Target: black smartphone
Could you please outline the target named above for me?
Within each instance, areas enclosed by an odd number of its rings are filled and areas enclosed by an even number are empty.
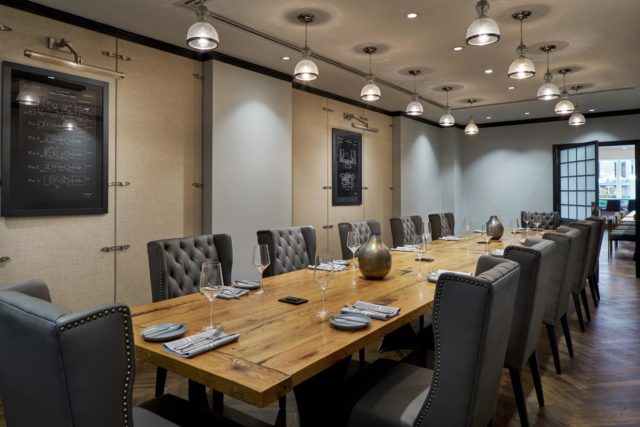
[[[285,296],[287,297],[280,298],[278,301],[295,305],[299,305],[308,302],[308,300],[306,299],[290,296]]]
[[[428,262],[432,262],[435,260],[431,258],[416,258],[415,261]]]

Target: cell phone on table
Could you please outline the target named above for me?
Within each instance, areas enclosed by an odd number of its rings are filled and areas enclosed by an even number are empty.
[[[432,262],[435,260],[431,258],[427,258],[421,257],[423,258],[416,258],[415,261],[426,262]]]
[[[308,302],[308,300],[307,299],[291,296],[285,296],[287,297],[280,298],[278,301],[286,303],[295,305],[299,305]]]

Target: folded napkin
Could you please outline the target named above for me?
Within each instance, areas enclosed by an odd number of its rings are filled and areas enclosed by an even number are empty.
[[[245,289],[236,288],[227,286],[224,286],[221,291],[218,295],[217,297],[223,299],[231,299],[238,298],[249,293],[249,291]]]
[[[446,273],[453,273],[470,276],[471,274],[472,273],[455,271],[446,270],[442,270],[438,269],[438,270],[431,272],[428,276],[428,280],[432,282],[437,282],[438,279],[441,274]]]
[[[342,271],[346,268],[344,265],[334,264],[320,264],[319,266],[313,265],[309,265],[308,268],[311,269],[328,270],[326,271],[332,270],[336,272]]]
[[[174,355],[185,358],[190,358],[208,351],[214,349],[218,348],[230,343],[237,341],[240,335],[238,334],[226,334],[217,329],[214,329],[169,342],[163,344],[163,350]],[[192,345],[187,346],[188,343]]]
[[[367,302],[358,301],[354,304],[341,308],[341,313],[346,314],[358,314],[365,315],[371,318],[381,320],[386,320],[396,315],[400,312],[400,308],[369,303]]]
[[[393,251],[406,252],[413,252],[414,250],[414,246],[412,245],[405,245],[407,246],[403,246],[390,249]]]
[[[443,236],[442,238],[441,236],[439,240],[452,241],[457,241],[461,240],[461,238],[456,236]]]
[[[502,257],[504,256],[504,249],[495,249],[490,252],[491,256]]]

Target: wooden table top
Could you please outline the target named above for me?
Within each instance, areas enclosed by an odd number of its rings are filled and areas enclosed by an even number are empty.
[[[135,344],[138,357],[233,397],[262,408],[290,391],[295,386],[385,335],[430,310],[434,299],[435,284],[417,279],[416,273],[420,265],[424,273],[442,269],[473,273],[479,256],[488,252],[518,242],[509,236],[503,237],[503,241],[492,241],[489,246],[478,244],[479,234],[463,235],[462,241],[437,241],[429,244],[428,255],[434,262],[416,262],[412,253],[392,252],[392,270],[383,281],[370,281],[360,277],[358,271],[347,270],[336,274],[327,292],[327,309],[337,315],[341,307],[358,300],[400,307],[400,314],[386,321],[372,320],[371,327],[358,331],[335,330],[327,321],[314,316],[321,309],[322,295],[319,285],[313,280],[313,270],[306,269],[264,279],[264,286],[270,293],[261,296],[252,292],[247,296],[229,300],[216,299],[213,304],[214,323],[223,325],[226,332],[241,334],[237,342],[189,359],[177,357],[163,351],[160,343],[146,342],[139,333],[144,327],[163,322],[175,322],[188,324],[188,335],[197,333],[209,320],[209,302],[199,293],[132,308],[132,320],[135,333]],[[279,298],[288,295],[305,298],[310,302],[298,306],[277,302]]]

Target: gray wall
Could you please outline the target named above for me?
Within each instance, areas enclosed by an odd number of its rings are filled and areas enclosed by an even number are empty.
[[[552,145],[556,144],[577,143],[597,140],[603,142],[608,141],[629,140],[640,137],[638,122],[640,115],[620,116],[588,119],[586,125],[579,127],[570,127],[566,121],[487,128],[480,128],[479,134],[473,137],[462,135],[462,215],[470,217],[474,228],[487,221],[491,214],[498,214],[507,226],[510,217],[519,217],[520,210],[551,210],[553,201],[553,170]]]
[[[290,83],[216,61],[209,61],[204,64],[205,96],[210,98],[208,107],[205,99],[204,132],[205,157],[204,162],[205,203],[209,206],[204,210],[203,232],[231,234],[234,252],[233,278],[256,278],[258,273],[252,265],[252,252],[257,230],[267,228],[290,226],[292,207],[292,88]]]

